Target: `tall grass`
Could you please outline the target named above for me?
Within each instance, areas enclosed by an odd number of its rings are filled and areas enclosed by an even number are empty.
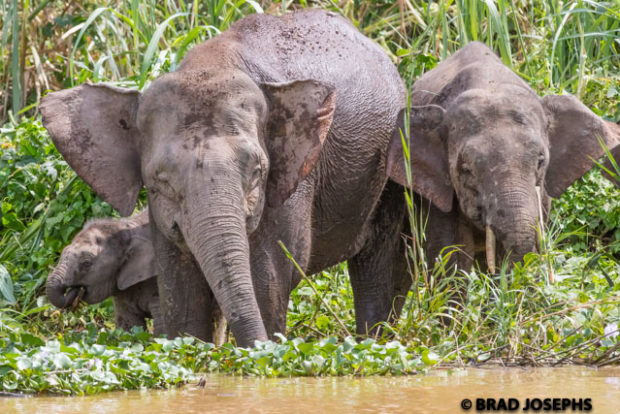
[[[33,108],[47,89],[58,89],[81,83],[86,80],[124,82],[143,88],[148,79],[164,71],[173,70],[191,46],[224,30],[234,21],[249,13],[264,11],[259,3],[253,0],[169,1],[165,2],[129,0],[123,1],[103,1],[99,6],[91,2],[66,2],[55,0],[28,1],[2,0],[0,4],[0,19],[3,23],[0,47],[5,58],[0,63],[2,90],[0,97],[1,119],[4,124],[9,110],[15,116]]]
[[[57,89],[81,83],[86,80],[124,82],[143,88],[150,79],[165,71],[173,70],[191,46],[224,30],[234,21],[250,13],[279,13],[309,6],[326,8],[342,14],[353,21],[366,34],[381,44],[400,65],[401,73],[411,81],[427,68],[425,56],[442,59],[470,41],[477,40],[488,44],[498,51],[503,60],[540,89],[568,90],[582,97],[589,83],[598,84],[597,100],[604,94],[617,94],[620,41],[620,1],[550,0],[539,2],[522,0],[442,0],[435,2],[407,0],[346,1],[337,3],[329,0],[301,1],[208,0],[204,1],[107,0],[99,3],[50,0],[1,0],[0,11],[3,23],[0,47],[5,58],[0,63],[0,81],[2,85],[0,100],[2,122],[10,111],[16,116],[26,109],[32,111],[46,89]],[[610,116],[620,115],[620,108],[614,107]],[[612,104],[605,104],[600,111],[608,111]]]

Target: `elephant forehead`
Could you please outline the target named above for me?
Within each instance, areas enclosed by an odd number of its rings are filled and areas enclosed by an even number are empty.
[[[175,72],[167,74],[159,78],[145,91],[140,103],[139,113],[150,112],[156,110],[175,110],[181,112],[198,112],[228,105],[235,105],[249,110],[254,107],[265,108],[266,102],[260,89],[244,72],[236,71],[223,73],[210,71],[198,72],[193,71],[189,72]]]
[[[267,110],[267,102],[262,92],[248,76],[238,74],[209,76],[192,72],[184,75],[165,76],[157,80],[145,93],[141,100],[138,115],[138,127],[148,139],[152,139],[154,134],[164,136],[166,140],[175,135],[196,139],[198,131],[201,140],[210,136],[227,135],[238,135],[243,132],[255,134],[259,124],[264,121]]]
[[[71,245],[78,249],[89,250],[96,248],[96,245],[102,242],[106,236],[103,232],[98,229],[92,228],[78,234],[73,241]]]
[[[486,91],[468,91],[460,96],[448,109],[447,118],[451,124],[453,129],[466,131],[470,129],[474,132],[489,128],[498,128],[516,126],[540,133],[544,124],[544,112],[539,100],[535,95],[516,93],[490,93]]]

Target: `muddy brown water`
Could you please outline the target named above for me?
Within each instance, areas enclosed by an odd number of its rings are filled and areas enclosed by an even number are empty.
[[[620,413],[620,367],[604,368],[563,367],[559,368],[512,368],[435,370],[426,375],[398,377],[342,378],[305,378],[273,379],[245,378],[215,375],[207,377],[206,386],[202,389],[190,384],[181,388],[165,391],[150,390],[106,393],[94,396],[68,397],[0,398],[0,413],[40,413],[44,414],[63,413],[115,413],[130,414],[153,413],[260,413],[264,412],[329,414],[334,413],[453,413],[476,412],[476,399],[493,398],[498,406],[502,397],[506,404],[520,404],[514,412],[549,412],[542,410],[533,410],[538,406],[534,399],[556,398],[581,399],[584,412],[587,407],[585,399],[589,397],[593,413]],[[472,400],[473,408],[463,411],[461,404],[464,399]],[[581,412],[570,407],[563,412]],[[527,403],[530,410],[524,411]]]

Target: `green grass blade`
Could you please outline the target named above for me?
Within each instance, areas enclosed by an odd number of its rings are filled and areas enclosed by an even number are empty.
[[[177,18],[189,15],[185,12],[181,12],[173,15],[166,19],[165,21],[158,25],[149,43],[141,65],[140,72],[139,88],[142,89],[146,83],[150,68],[161,37],[171,21]]]
[[[85,22],[82,26],[74,43],[70,57],[70,80],[72,87],[74,84],[74,70],[73,72],[75,58],[75,54],[77,50],[81,40],[85,32],[97,18],[105,12],[109,10],[107,7],[99,7],[93,11]]]

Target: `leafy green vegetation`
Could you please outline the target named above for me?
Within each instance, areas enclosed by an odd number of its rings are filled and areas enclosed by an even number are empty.
[[[90,324],[81,332],[71,331],[64,335],[58,334],[56,338],[45,340],[26,332],[12,333],[0,338],[3,352],[0,356],[0,391],[51,392],[61,394],[89,394],[113,390],[133,389],[142,387],[159,388],[195,381],[202,372],[216,372],[240,375],[254,375],[272,377],[338,375],[398,375],[416,373],[437,362],[437,356],[422,347],[416,349],[408,348],[396,341],[380,344],[371,338],[358,342],[349,336],[342,341],[332,335],[317,342],[307,342],[299,338],[289,340],[280,335],[281,343],[258,341],[253,349],[238,348],[229,343],[217,349],[213,344],[200,342],[191,337],[170,339],[154,338],[147,332],[136,329],[129,333],[120,330],[100,331],[96,325]]]
[[[553,212],[558,232],[566,234],[571,233],[577,233],[572,239],[570,248],[574,250],[583,250],[593,246],[598,250],[605,249],[614,254],[620,253],[620,202],[618,198],[618,189],[608,179],[604,178],[599,170],[593,170],[588,173],[575,185],[571,186],[562,197],[554,202],[554,208]],[[592,200],[597,200],[596,204]]]
[[[11,122],[2,127],[0,167],[1,220],[0,227],[0,263],[13,277],[15,292],[9,280],[4,283],[4,300],[18,297],[19,310],[28,311],[37,307],[37,298],[41,293],[40,289],[48,272],[55,263],[58,254],[62,249],[84,225],[88,217],[112,215],[113,209],[96,198],[88,186],[80,180],[56,151],[40,121],[32,119],[24,119],[21,123]]]
[[[480,363],[491,361],[522,364],[584,363],[602,365],[620,361],[618,327],[620,320],[620,191],[594,169],[553,202],[551,221],[541,239],[541,254],[529,254],[522,265],[494,276],[476,270],[463,275],[446,269],[448,251],[438,263],[427,263],[422,250],[412,251],[412,290],[406,299],[403,315],[393,326],[385,325],[381,337],[355,341],[347,336],[355,327],[352,295],[345,263],[301,282],[289,302],[287,337],[244,350],[228,344],[218,349],[190,338],[164,339],[136,330],[128,333],[114,330],[111,301],[62,313],[49,305],[42,285],[60,252],[89,218],[116,214],[83,183],[59,156],[40,122],[36,105],[47,90],[56,90],[89,81],[104,81],[141,89],[160,74],[175,69],[187,51],[194,45],[225,30],[233,21],[253,12],[279,13],[305,7],[321,7],[346,16],[390,55],[409,84],[468,41],[479,40],[491,45],[508,65],[525,78],[539,94],[572,92],[599,115],[614,121],[620,117],[620,4],[616,1],[581,0],[530,2],[509,0],[372,1],[368,0],[295,2],[238,0],[64,2],[57,0],[0,0],[0,47],[7,58],[0,61],[0,323],[0,390],[75,394],[144,387],[164,387],[196,380],[203,371],[267,376],[400,374],[418,372],[438,362],[445,364]],[[463,304],[453,302],[454,291],[467,292]]]

